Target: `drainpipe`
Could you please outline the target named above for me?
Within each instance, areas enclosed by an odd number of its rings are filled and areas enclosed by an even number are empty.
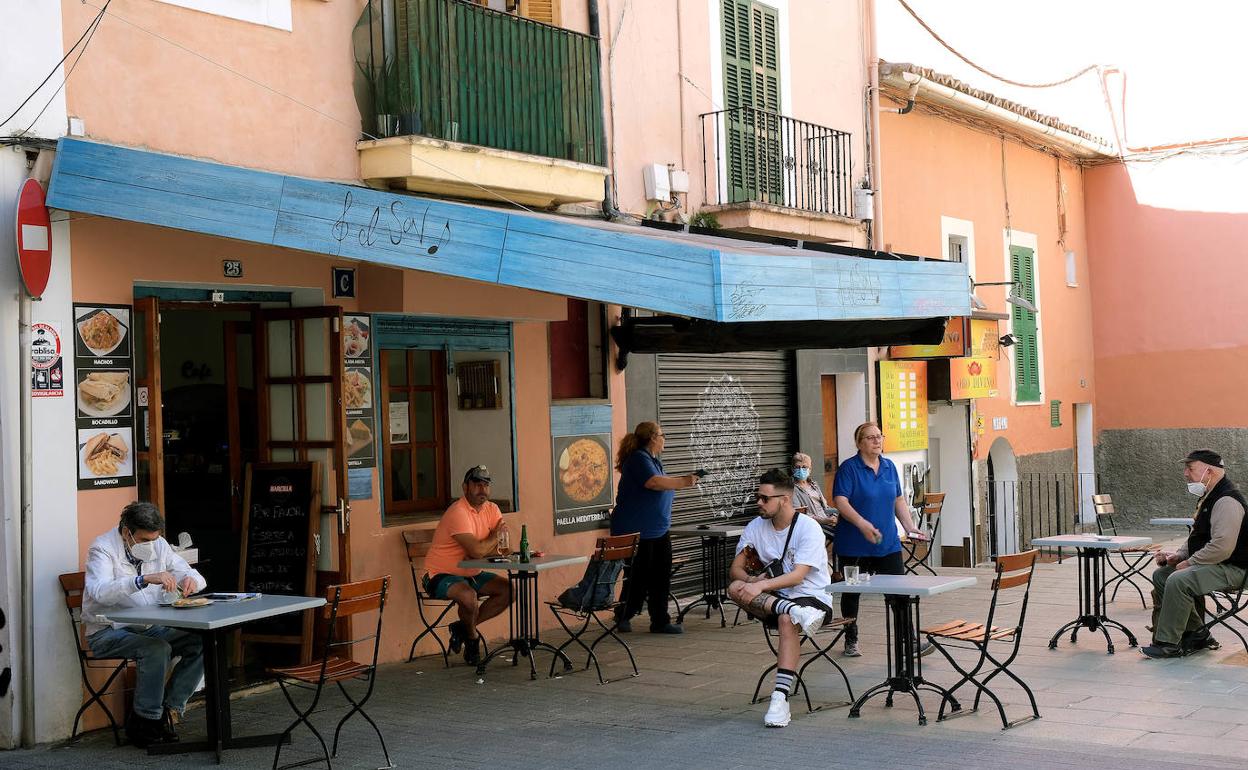
[[[901,115],[905,115],[912,111],[915,105],[918,90],[921,78],[913,73],[905,72],[902,75],[903,79],[910,84],[906,97],[907,101],[904,107],[898,108],[881,108],[881,111]]]
[[[611,220],[628,216],[616,207],[611,182],[611,174],[615,174],[615,169],[611,167],[609,175],[604,179],[604,195],[601,209],[605,219]],[[588,33],[600,40],[600,67],[603,51],[603,44],[598,4],[598,0],[587,0]],[[612,70],[608,61],[606,77],[608,92],[613,94],[614,86],[612,75]],[[604,128],[608,123],[607,106],[605,98],[602,105]],[[615,138],[613,133],[609,141],[614,142]]]
[[[32,312],[32,300],[23,287],[19,291],[19,299],[20,395],[19,417],[20,449],[19,469],[20,477],[20,556],[21,650],[21,731],[21,745],[27,749],[35,744],[34,652],[35,648],[33,586],[33,525],[32,512],[33,486],[31,457],[33,444],[30,364]]]

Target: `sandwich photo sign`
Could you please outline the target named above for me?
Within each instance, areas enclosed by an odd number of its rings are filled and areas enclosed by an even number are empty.
[[[75,304],[73,342],[75,365],[75,381],[78,489],[131,486],[135,485],[134,452],[133,362],[130,328],[131,308],[125,305]]]
[[[371,315],[346,314],[344,318],[343,331],[344,381],[343,403],[346,422],[346,448],[348,468],[370,468],[376,466],[376,431],[373,388],[374,379]]]

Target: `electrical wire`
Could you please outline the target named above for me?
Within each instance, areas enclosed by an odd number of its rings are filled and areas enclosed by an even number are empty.
[[[1049,88],[1066,84],[1090,72],[1097,71],[1101,65],[1090,65],[1065,78],[1051,82],[1035,84],[1016,81],[994,73],[980,66],[955,49],[938,34],[910,7],[905,0],[896,1],[911,15],[918,24],[942,46],[959,59],[981,73],[996,80],[1019,87],[1037,89]]]
[[[2,127],[15,117],[38,92],[43,88],[79,45],[93,33],[103,16],[105,10],[112,0],[106,0],[104,7],[88,25],[78,39],[66,52],[63,56],[40,83],[18,106],[10,115],[0,122],[0,127]],[[65,82],[62,81],[62,88]]]
[[[102,10],[89,28],[89,33],[86,38],[60,84],[26,128],[22,131],[22,135],[28,134],[38,120],[46,111],[53,101],[66,85],[69,78],[86,52],[103,17]]]
[[[356,130],[356,126],[253,78],[171,39],[120,16],[115,12],[110,12],[108,16],[185,52],[205,62],[223,70],[281,98],[288,100],[330,121],[352,130]],[[478,183],[417,155],[413,155],[417,160],[434,169],[455,178],[496,198],[529,213],[537,213],[528,207]],[[88,0],[81,0],[84,4],[100,10],[102,17],[110,0],[106,0],[104,8],[95,5]],[[361,129],[360,134],[371,140],[378,140],[381,138]]]

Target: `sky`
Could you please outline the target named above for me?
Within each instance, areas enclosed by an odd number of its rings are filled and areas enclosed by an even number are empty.
[[[1039,83],[1062,79],[1091,64],[1119,68],[1126,75],[1126,145],[1136,147],[1248,135],[1248,100],[1239,85],[1248,79],[1245,57],[1248,3],[1241,0],[1189,0],[1179,3],[1154,0],[906,0],[909,5],[946,42],[983,68],[1016,81]],[[1034,108],[1091,133],[1112,140],[1115,133],[1098,76],[1091,72],[1068,84],[1048,89],[1016,88],[982,74],[955,58],[925,31],[896,0],[876,0],[879,54],[884,60],[917,64],[957,78],[975,87]],[[1109,76],[1112,104],[1122,130],[1122,76]]]

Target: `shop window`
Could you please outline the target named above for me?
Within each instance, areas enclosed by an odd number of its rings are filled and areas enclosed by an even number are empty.
[[[380,359],[382,391],[380,427],[383,439],[383,464],[386,511],[390,514],[411,514],[425,512],[441,512],[459,492],[450,488],[449,449],[447,418],[446,358],[444,352],[431,350],[383,350]]]
[[[607,361],[608,344],[606,336],[605,307],[602,303],[569,298],[567,302],[567,320],[550,323],[551,398],[556,401],[574,399],[604,399],[608,398],[607,377],[608,370]]]

